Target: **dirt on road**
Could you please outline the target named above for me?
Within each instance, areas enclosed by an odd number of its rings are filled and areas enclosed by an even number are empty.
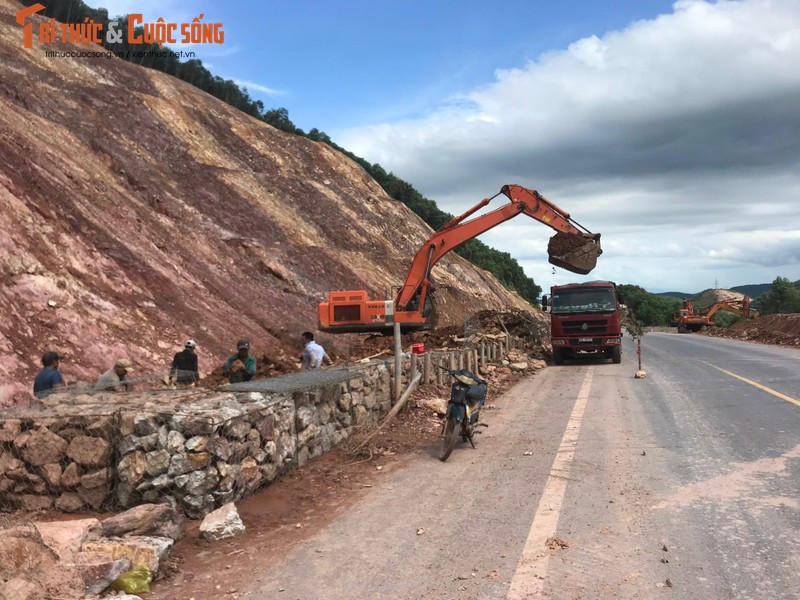
[[[247,531],[236,538],[210,543],[199,536],[199,521],[189,521],[185,536],[173,546],[167,577],[154,584],[149,599],[160,600],[219,598],[227,600],[248,597],[254,573],[279,559],[295,546],[312,536],[357,502],[386,474],[401,468],[416,458],[431,460],[429,449],[438,446],[441,427],[440,417],[426,408],[426,399],[449,397],[449,387],[429,385],[418,389],[395,419],[371,438],[366,450],[355,456],[347,454],[343,445],[289,473],[277,482],[236,505]],[[490,399],[484,409],[491,412],[495,407],[495,401],[502,402],[501,394],[520,379],[520,375],[501,369],[490,375]]]
[[[709,336],[722,337],[763,343],[796,347],[800,345],[800,314],[773,314],[754,319],[740,321],[728,328],[716,327],[705,328],[702,333]]]

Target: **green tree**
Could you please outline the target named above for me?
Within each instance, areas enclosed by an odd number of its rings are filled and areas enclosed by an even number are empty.
[[[622,284],[617,287],[629,310],[636,315],[637,322],[644,326],[669,326],[674,312],[680,308],[682,302],[675,298],[657,295],[648,292],[639,286]]]
[[[789,279],[778,276],[773,282],[770,291],[763,293],[758,299],[758,308],[762,314],[791,313],[795,313],[800,312],[800,293],[797,288]]]
[[[719,311],[714,314],[713,319],[715,326],[725,328],[727,328],[738,322],[742,320],[742,316],[723,311]]]

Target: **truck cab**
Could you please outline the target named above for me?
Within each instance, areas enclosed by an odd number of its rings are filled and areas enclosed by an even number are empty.
[[[549,298],[546,294],[542,299],[542,307],[549,310],[551,317],[551,340],[554,364],[560,365],[568,358],[598,357],[609,358],[614,363],[621,363],[621,323],[620,310],[621,302],[615,282],[605,281],[592,281],[590,282],[552,286]]]

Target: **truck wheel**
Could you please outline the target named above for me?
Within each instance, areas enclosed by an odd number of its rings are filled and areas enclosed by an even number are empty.
[[[621,363],[621,348],[618,346],[612,348],[612,356],[611,356],[613,364],[617,364]]]
[[[553,348],[553,358],[554,364],[558,365],[562,365],[564,363],[565,353],[564,349],[557,348]]]

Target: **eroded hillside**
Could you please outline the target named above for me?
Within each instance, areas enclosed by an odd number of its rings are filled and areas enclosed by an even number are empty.
[[[362,288],[381,298],[402,281],[412,255],[431,231],[402,204],[392,199],[356,164],[326,145],[283,133],[172,77],[113,58],[48,58],[37,41],[29,51],[22,47],[22,30],[13,19],[19,4],[0,0],[0,142],[3,158],[0,173],[0,385],[28,388],[43,350],[56,349],[68,356],[61,369],[69,379],[94,379],[117,356],[128,355],[141,370],[162,370],[186,337],[198,340],[202,372],[217,366],[240,336],[251,338],[254,354],[278,358],[298,353],[298,333],[317,326],[316,306],[328,290]],[[484,308],[531,309],[517,295],[506,292],[494,278],[451,253],[434,270],[440,326],[452,326]],[[347,352],[348,338],[322,337],[333,351]],[[487,182],[487,193],[497,191],[504,182]]]

